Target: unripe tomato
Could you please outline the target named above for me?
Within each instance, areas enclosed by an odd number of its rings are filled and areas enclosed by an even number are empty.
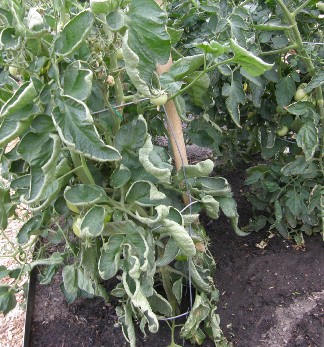
[[[150,102],[154,105],[157,106],[161,106],[165,104],[167,102],[168,98],[167,94],[164,92],[162,92],[159,96],[150,98]]]
[[[180,254],[176,256],[175,259],[176,260],[181,262],[189,260],[188,259],[188,257],[183,254]]]
[[[115,55],[117,60],[123,60],[124,56],[123,58],[123,53],[122,48],[118,48],[116,51]]]
[[[301,88],[297,90],[295,94],[294,99],[297,101],[301,101],[305,100],[305,99],[307,96],[307,94],[303,88]]]
[[[318,2],[316,5],[319,10],[319,11],[324,12],[324,2]]]
[[[9,66],[9,73],[14,77],[18,77],[19,75],[18,69],[17,68],[13,66]]]
[[[276,132],[277,135],[281,137],[285,136],[285,134],[286,136],[289,130],[288,127],[284,125],[285,126],[283,126],[278,130]]]
[[[72,227],[73,231],[77,237],[82,238],[81,231],[81,221],[82,221],[80,217],[77,217],[77,218],[73,220],[73,225]]]
[[[110,222],[112,217],[112,215],[111,214],[107,214],[104,219],[104,223],[106,224]]]

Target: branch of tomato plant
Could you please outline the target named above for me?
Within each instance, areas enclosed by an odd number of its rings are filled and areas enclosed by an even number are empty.
[[[298,48],[298,45],[296,44],[291,44],[291,45],[278,49],[265,52],[262,52],[258,55],[261,56],[266,56],[278,54],[287,53],[291,50]]]
[[[72,148],[70,148],[70,152],[72,161],[75,168],[75,170],[79,179],[81,183],[86,184],[95,184],[95,182],[87,166],[85,159],[82,155],[77,154]]]
[[[302,10],[306,7],[312,2],[314,1],[312,0],[308,0],[303,3],[296,9],[294,11],[292,14],[295,16]]]
[[[300,55],[306,66],[309,73],[312,77],[316,75],[315,67],[310,57],[306,51],[304,46],[300,32],[298,28],[297,22],[295,17],[295,13],[302,5],[298,8],[291,14],[288,9],[282,0],[276,0],[278,4],[284,12],[286,19],[292,27],[291,29],[294,39],[296,46],[297,44],[296,50]],[[323,87],[319,86],[315,88],[317,105],[319,111],[321,123],[322,129],[324,125],[324,105],[322,88]],[[321,145],[320,154],[324,150],[324,136],[322,136],[321,141]],[[321,158],[320,162],[320,166],[322,175],[324,174],[323,160]],[[310,3],[307,0],[303,5]]]

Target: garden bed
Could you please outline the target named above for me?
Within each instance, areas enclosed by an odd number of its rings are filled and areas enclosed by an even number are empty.
[[[297,249],[294,243],[288,241],[277,235],[270,239],[265,250],[255,246],[270,235],[267,230],[252,234],[244,238],[236,236],[226,218],[222,217],[218,222],[202,218],[211,240],[210,249],[218,264],[215,279],[221,295],[218,309],[221,319],[221,325],[226,337],[236,345],[241,347],[260,346],[315,347],[324,345],[324,245],[319,236],[306,238],[306,249]],[[37,285],[30,346],[122,346],[126,346],[121,330],[118,326],[113,301],[105,305],[101,299],[79,299],[70,306],[66,303],[60,288],[61,276],[56,276],[53,284],[46,286]],[[235,192],[242,224],[247,223],[251,215],[250,207],[242,196],[244,175],[240,172],[233,172],[226,176]],[[162,321],[159,334],[150,334],[146,340],[138,333],[138,346],[168,346],[170,330]],[[206,341],[202,346],[214,346],[210,341]],[[183,346],[191,346],[186,341]]]

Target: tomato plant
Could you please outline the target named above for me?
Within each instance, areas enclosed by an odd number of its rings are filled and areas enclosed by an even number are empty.
[[[13,248],[12,255],[17,261],[17,270],[1,269],[1,275],[17,278],[12,286],[0,286],[0,310],[6,313],[15,306],[15,293],[21,289],[18,285],[20,276],[37,266],[42,266],[41,283],[48,283],[60,267],[63,275],[62,290],[70,303],[80,296],[100,296],[109,301],[109,294],[117,297],[120,303],[117,312],[126,339],[135,347],[135,320],[143,332],[158,332],[160,320],[172,319],[179,315],[184,285],[190,288],[190,312],[185,312],[187,319],[181,330],[182,337],[201,344],[207,333],[218,345],[226,345],[215,309],[219,295],[211,277],[216,264],[208,251],[208,237],[197,221],[202,210],[211,218],[217,219],[221,210],[230,220],[237,235],[246,235],[238,226],[237,207],[228,183],[223,177],[209,177],[214,167],[213,161],[207,160],[189,166],[180,151],[182,131],[180,119],[186,123],[185,140],[211,147],[218,155],[227,147],[238,156],[259,152],[272,164],[250,168],[249,184],[263,193],[253,199],[262,200],[264,208],[274,202],[276,215],[273,225],[282,232],[290,211],[293,219],[304,218],[304,205],[296,205],[295,198],[307,200],[312,227],[318,228],[319,197],[322,189],[317,180],[322,174],[320,131],[323,121],[322,74],[315,74],[321,55],[306,51],[294,21],[310,4],[311,10],[303,18],[312,28],[317,12],[315,2],[306,1],[291,14],[282,1],[264,3],[213,1],[189,1],[165,3],[164,10],[153,0],[134,0],[130,1],[94,0],[89,3],[73,0],[31,1],[5,0],[0,9],[0,84],[0,147],[2,177],[9,183],[3,183],[0,192],[0,227],[4,236],[9,218],[15,216],[15,207],[22,202],[30,216],[17,234],[18,249]],[[317,110],[311,101],[291,102],[299,82],[307,83],[305,93],[315,97]],[[28,262],[25,255],[39,235],[45,243],[34,261]],[[155,134],[168,136],[173,147],[172,154],[154,142]],[[62,241],[64,249],[46,256],[46,246]],[[108,294],[103,283],[115,276],[120,282]],[[296,130],[295,135],[275,133],[284,127]],[[300,68],[305,76],[301,82],[296,72]],[[272,15],[283,22],[267,22]],[[170,120],[175,115],[180,132]],[[160,282],[164,291],[158,292],[155,285]],[[14,144],[11,150],[6,150],[9,143]],[[274,113],[279,104],[280,114]],[[319,30],[311,35],[322,35]],[[287,147],[289,155],[282,153]]]

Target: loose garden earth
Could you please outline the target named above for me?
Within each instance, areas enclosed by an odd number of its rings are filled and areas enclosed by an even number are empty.
[[[227,219],[223,217],[217,221],[211,221],[205,217],[203,221],[211,240],[211,251],[217,262],[216,281],[221,295],[218,310],[221,320],[221,326],[226,336],[235,346],[246,347],[255,346],[270,347],[311,347],[324,346],[324,246],[319,237],[306,238],[306,248],[297,250],[296,244],[277,235],[268,239],[269,234],[267,230],[244,237],[235,236]],[[48,286],[37,285],[32,330],[32,346],[123,346],[127,345],[120,328],[116,325],[117,319],[113,302],[106,304],[100,299],[78,299],[73,305],[68,305],[60,289],[61,277],[57,276],[52,284]],[[246,224],[251,216],[251,208],[242,196],[244,189],[244,170],[225,175],[232,186],[237,200],[242,224]],[[160,331],[156,334],[150,334],[147,340],[138,332],[138,346],[168,346],[170,331],[166,324],[162,322]],[[255,246],[263,241],[269,243],[263,250]],[[213,346],[212,341],[205,341],[203,346]],[[184,346],[190,346],[189,342],[184,342]],[[182,346],[182,340],[177,341]]]

